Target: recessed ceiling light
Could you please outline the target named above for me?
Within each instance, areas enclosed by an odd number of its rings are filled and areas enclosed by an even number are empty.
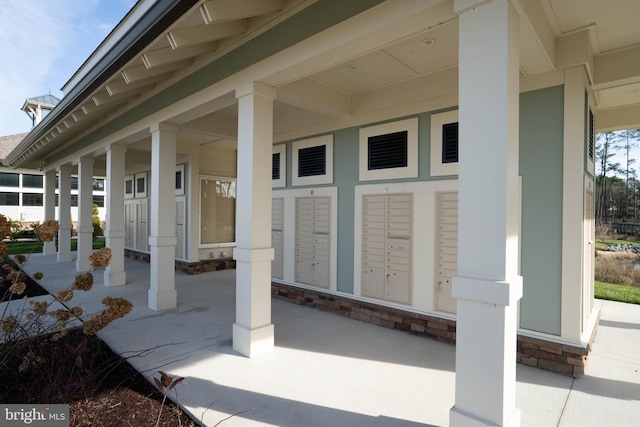
[[[359,66],[355,64],[352,64],[347,67],[349,71],[355,71],[359,69]]]
[[[433,38],[427,38],[422,41],[423,45],[431,45],[435,43],[437,41]]]

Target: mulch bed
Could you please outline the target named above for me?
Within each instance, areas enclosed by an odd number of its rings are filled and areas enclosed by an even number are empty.
[[[6,279],[9,272],[7,269],[0,267],[0,302],[12,300],[21,299],[25,296],[31,297],[35,296],[48,295],[49,293],[30,277],[26,274],[23,280],[27,286],[25,292],[21,295],[19,295],[8,292],[9,288],[12,284],[11,281]],[[18,270],[18,265],[9,256],[5,256],[3,263],[8,264]]]
[[[64,403],[70,405],[70,427],[89,426],[118,427],[155,426],[162,405],[163,395],[124,359],[115,353],[97,336],[85,336],[79,328],[54,341],[50,336],[41,336],[17,346],[13,345],[7,358],[7,351],[0,346],[0,402],[4,404],[51,404]],[[164,427],[182,426],[195,427],[197,423],[167,398],[158,425]],[[36,281],[26,276],[27,290],[17,298],[48,294]],[[29,351],[41,356],[41,360],[26,369],[19,368]],[[0,289],[3,296],[11,283],[4,283]],[[6,277],[7,271],[0,267],[0,277]],[[82,359],[78,365],[77,356]]]

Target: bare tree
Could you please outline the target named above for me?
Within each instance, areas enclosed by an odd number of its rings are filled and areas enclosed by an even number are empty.
[[[598,133],[596,141],[596,156],[599,168],[597,180],[598,190],[598,196],[596,202],[596,217],[601,224],[609,219],[608,207],[609,203],[608,184],[607,174],[613,171],[614,177],[620,167],[620,163],[611,161],[620,147],[617,145],[621,140],[621,136],[620,132],[613,131],[609,132]]]

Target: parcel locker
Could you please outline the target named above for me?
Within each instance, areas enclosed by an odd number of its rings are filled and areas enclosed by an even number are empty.
[[[297,282],[325,288],[329,288],[330,278],[331,237],[330,232],[330,197],[301,197],[296,199],[296,242],[295,255],[296,259],[295,272]]]
[[[456,299],[452,297],[452,279],[457,272],[458,234],[458,192],[436,193],[437,202],[437,206],[436,261],[436,281],[437,285],[436,294],[436,298],[437,310],[452,313],[456,313]]]
[[[368,195],[363,197],[363,258],[362,291],[363,296],[392,301],[407,304],[411,303],[412,263],[412,223],[413,201],[411,194],[395,194],[393,195]]]
[[[274,198],[272,201],[272,226],[271,243],[274,250],[274,258],[272,262],[272,277],[279,278],[283,278],[283,238],[284,216],[284,198]]]
[[[134,248],[135,232],[135,205],[131,202],[125,202],[125,247],[130,248]]]
[[[175,249],[175,257],[185,259],[185,204],[185,197],[177,197],[176,200],[176,235],[177,241]]]
[[[147,199],[136,201],[136,249],[144,251],[148,251],[148,239],[147,220],[148,216],[147,209]]]

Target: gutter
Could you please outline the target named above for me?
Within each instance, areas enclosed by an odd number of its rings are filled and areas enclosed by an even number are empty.
[[[4,160],[4,164],[13,168],[19,167],[31,157],[36,154],[38,149],[30,155],[25,155],[38,141],[57,126],[60,122],[80,105],[98,88],[106,83],[110,78],[130,61],[142,52],[144,48],[164,32],[180,17],[200,1],[198,0],[158,0],[90,71],[63,98],[56,106],[7,156]]]

